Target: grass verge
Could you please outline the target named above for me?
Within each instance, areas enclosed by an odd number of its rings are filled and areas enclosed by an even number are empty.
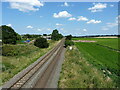
[[[58,83],[58,87],[61,88],[114,88],[116,87],[116,83],[108,76],[106,76],[103,72],[98,69],[93,65],[86,60],[81,53],[76,47],[75,45],[73,49],[74,50],[70,50],[67,48],[65,56],[65,60],[62,66],[62,71],[60,75],[60,78]]]

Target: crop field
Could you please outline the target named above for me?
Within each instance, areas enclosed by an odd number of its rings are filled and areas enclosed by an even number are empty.
[[[92,40],[96,41],[96,43],[106,46],[110,47],[114,49],[120,49],[118,46],[118,41],[120,41],[120,37],[119,39],[117,38],[74,38],[71,40]]]
[[[91,61],[89,62],[96,64],[94,65],[98,65],[102,68],[100,69],[105,68],[111,71],[112,72],[116,73],[117,75],[118,71],[118,52],[112,51],[106,48],[99,46],[95,45],[97,44],[91,43],[76,43],[76,45],[81,52],[83,52],[85,58],[86,56],[87,60]]]
[[[0,62],[0,66],[2,69],[2,73],[0,73],[0,78],[2,78],[2,81],[0,81],[0,85],[4,84],[7,81],[11,78],[16,74],[28,66],[32,63],[36,61],[39,58],[46,53],[56,45],[59,41],[54,41],[50,40],[49,43],[49,45],[50,43],[49,48],[42,49],[37,47],[32,44],[23,44],[11,45],[7,45],[6,50],[3,52],[6,53],[6,51],[9,55],[13,55],[11,56],[0,56],[1,59],[2,57],[2,61]],[[13,49],[12,52],[8,53],[8,52],[10,48]],[[12,48],[13,47],[15,48]]]
[[[75,46],[72,47],[74,47],[72,51],[71,51],[68,49],[67,48],[66,54],[65,61],[63,65],[63,66],[59,83],[59,87],[64,87],[68,88],[70,87],[79,88],[77,87],[84,88],[90,87],[93,88],[101,88],[118,87],[117,85],[119,76],[118,75],[119,71],[119,67],[118,56],[120,52],[115,51],[111,49],[104,47],[102,47],[105,46],[110,47],[118,50],[118,39],[116,38],[112,39],[114,38],[108,39],[110,38],[74,38],[71,40],[75,41],[78,40],[82,40],[97,41],[95,42],[75,42]],[[101,45],[104,45],[102,46],[99,46]],[[106,79],[109,78],[109,80]],[[101,44],[99,45],[96,44]],[[78,49],[75,49],[76,48]]]

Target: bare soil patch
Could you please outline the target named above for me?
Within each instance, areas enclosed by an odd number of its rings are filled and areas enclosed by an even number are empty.
[[[73,42],[96,42],[98,41],[88,40],[73,40]]]
[[[110,36],[112,37],[108,36],[110,37],[93,37],[96,38],[119,38],[115,36],[114,37]]]

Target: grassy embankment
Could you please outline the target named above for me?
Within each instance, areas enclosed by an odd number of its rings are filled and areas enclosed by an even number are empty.
[[[0,82],[0,86],[1,85],[7,81],[11,78],[16,74],[28,66],[35,61],[40,57],[46,53],[55,46],[58,42],[53,41],[49,41],[49,48],[41,49],[37,47],[32,44],[24,44],[10,45],[11,46],[15,48],[14,51],[15,52],[18,54],[15,56],[2,56],[2,62],[0,62],[2,67],[3,72],[1,73],[0,74],[0,78],[3,80]]]
[[[65,61],[62,68],[62,71],[59,83],[59,87],[64,88],[99,88],[107,88],[112,87],[110,88],[116,87],[117,80],[117,76],[116,76],[118,69],[118,53],[114,51],[112,51],[106,48],[98,46],[94,43],[84,43],[80,42],[82,43],[75,43],[74,49],[71,51],[70,51],[67,49],[65,56]],[[115,46],[113,42],[112,45],[106,43],[111,46]],[[101,38],[101,42],[103,40],[102,44],[105,40],[107,41],[107,39],[102,40]],[[99,40],[99,43],[101,43],[99,38],[95,40]],[[111,41],[109,38],[108,42]],[[90,40],[94,40],[96,39],[92,39]],[[77,49],[76,47],[77,45]]]

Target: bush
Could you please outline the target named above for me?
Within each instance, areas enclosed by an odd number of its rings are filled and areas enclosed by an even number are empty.
[[[74,45],[74,42],[70,40],[66,40],[65,43],[66,48],[68,46],[70,46]]]
[[[34,43],[34,45],[40,48],[48,48],[49,46],[49,44],[45,38],[41,38],[41,36],[39,39],[38,37]]]
[[[15,48],[14,46],[10,45],[4,45],[2,48],[2,55],[5,56],[13,56],[18,55],[18,53]]]

